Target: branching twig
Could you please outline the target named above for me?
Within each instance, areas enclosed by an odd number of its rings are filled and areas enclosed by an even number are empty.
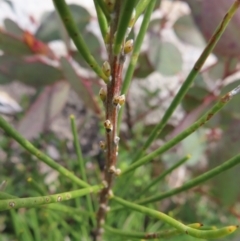
[[[182,233],[193,236],[193,237],[205,239],[218,238],[225,236],[235,231],[235,230],[239,227],[235,225],[213,230],[198,230],[190,227],[161,212],[156,211],[152,209],[136,204],[127,201],[118,197],[113,196],[112,199],[126,208],[128,208],[145,214],[154,218],[156,218],[162,220],[166,223],[175,228]]]
[[[240,90],[240,86],[237,86],[237,87],[220,98],[220,100],[204,115],[198,120],[189,127],[175,137],[159,148],[151,153],[140,159],[131,165],[125,170],[121,173],[124,174],[128,173],[132,171],[133,171],[140,166],[152,161],[156,156],[158,156],[173,147],[188,136],[194,132],[208,121],[221,109],[231,100],[234,95],[238,94]]]

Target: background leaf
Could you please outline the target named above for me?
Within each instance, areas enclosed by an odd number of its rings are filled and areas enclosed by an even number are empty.
[[[103,60],[101,56],[101,49],[102,51],[101,45],[97,37],[92,33],[85,30],[81,32],[83,38],[87,40],[86,43],[91,53],[94,57],[96,61],[100,64],[104,63],[103,62]],[[91,69],[90,67],[83,58],[81,54],[77,51],[72,51],[72,56],[80,65],[82,67]]]
[[[78,94],[79,98],[82,99],[87,108],[91,109],[94,113],[99,114],[100,114],[100,108],[96,100],[92,89],[92,85],[93,85],[90,81],[79,77],[75,71],[72,66],[66,58],[62,57],[60,61],[65,75],[74,91]]]
[[[2,55],[0,58],[0,73],[7,78],[11,80],[18,80],[23,83],[35,87],[40,87],[51,84],[55,82],[63,79],[63,76],[60,70],[43,62],[38,58],[22,58],[11,56]]]
[[[4,20],[4,25],[7,32],[12,34],[18,37],[22,37],[24,32],[24,30],[20,28],[16,22],[11,19],[7,18],[5,19]]]
[[[4,53],[14,55],[31,55],[32,53],[32,52],[28,46],[23,42],[23,39],[19,38],[4,31],[0,29],[0,51],[1,49]]]
[[[168,76],[174,75],[178,73],[182,70],[182,66],[183,62],[181,53],[175,45],[169,42],[161,42],[161,41],[158,36],[152,36],[150,40],[150,45],[151,47],[148,52],[148,56],[152,65],[154,66],[156,70],[160,72],[162,74]]]
[[[235,0],[210,0],[212,1],[206,0],[197,1],[187,0],[183,0],[188,3],[191,9],[193,16],[195,22],[198,27],[206,40],[207,42],[211,36],[215,29],[223,18],[225,14],[230,6]],[[219,56],[231,57],[240,55],[240,45],[239,41],[240,35],[239,29],[240,21],[240,13],[238,10],[235,15],[232,19],[219,41],[213,52]]]
[[[61,23],[57,18],[56,11],[50,11],[52,12],[45,13],[42,19],[42,22],[37,30],[36,34],[36,38],[40,39],[40,40],[49,42],[50,41],[57,40],[61,39],[59,28],[59,24]],[[69,8],[77,25],[78,26],[80,31],[82,31],[90,21],[91,17],[88,11],[84,8],[78,5],[74,4],[69,4]]]
[[[192,111],[202,104],[205,98],[209,95],[209,91],[207,88],[207,86],[204,81],[201,75],[198,74],[195,80],[193,85],[186,94],[182,102],[182,105],[184,109],[186,112],[190,112]]]
[[[138,62],[138,63],[134,73],[134,76],[138,78],[145,78],[153,72],[154,72],[154,69],[152,65],[149,60],[147,53],[142,53],[139,55]]]
[[[206,44],[204,39],[202,35],[198,30],[196,27],[191,15],[186,15],[182,16],[175,22],[173,26],[173,30],[174,30],[179,39],[185,43],[198,47],[204,47]]]
[[[62,109],[64,107],[68,97],[70,87],[68,83],[62,81],[50,86],[45,87],[41,93],[31,106],[20,122],[17,129],[25,138],[30,139],[38,137],[39,133],[43,132],[43,131],[48,129],[51,123],[57,115]]]

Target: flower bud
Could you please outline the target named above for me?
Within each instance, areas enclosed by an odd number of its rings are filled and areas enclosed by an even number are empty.
[[[111,132],[113,130],[113,126],[110,120],[106,120],[104,123],[104,126],[107,132]]]
[[[111,166],[109,169],[109,172],[115,174],[117,176],[119,176],[121,174],[121,170],[120,169],[116,169],[116,167],[115,166]]]
[[[99,96],[102,101],[104,102],[105,101],[107,96],[107,92],[105,88],[101,88],[99,92]]]
[[[131,39],[127,41],[124,46],[124,53],[126,54],[130,53],[133,49],[133,39]]]
[[[110,65],[108,61],[105,61],[102,66],[102,69],[105,75],[108,77],[111,75],[111,69]]]
[[[118,105],[122,106],[125,102],[125,95],[123,94],[124,95],[116,96],[113,98],[113,103],[116,107]]]

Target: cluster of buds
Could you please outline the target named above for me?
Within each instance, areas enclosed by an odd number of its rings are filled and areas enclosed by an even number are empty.
[[[116,96],[113,98],[113,104],[116,106],[122,106],[125,102],[125,95],[123,94],[124,95]]]
[[[121,170],[120,169],[116,169],[116,167],[115,166],[111,166],[109,169],[109,172],[115,174],[117,176],[119,176],[121,174]]]

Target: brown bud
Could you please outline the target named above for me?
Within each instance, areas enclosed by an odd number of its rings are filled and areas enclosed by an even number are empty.
[[[124,95],[116,96],[113,98],[113,103],[116,107],[118,105],[122,106],[125,102],[125,95],[123,94]]]
[[[104,126],[107,132],[111,132],[113,130],[113,126],[110,120],[106,120],[104,123]]]

